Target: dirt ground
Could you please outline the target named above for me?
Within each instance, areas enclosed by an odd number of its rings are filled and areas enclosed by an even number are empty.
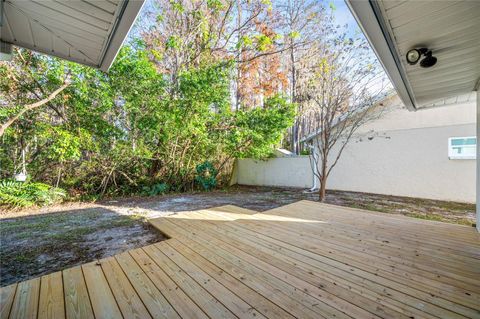
[[[2,286],[116,254],[128,250],[163,240],[164,236],[149,225],[147,219],[184,211],[194,210],[230,204],[259,211],[263,211],[304,199],[317,200],[317,195],[304,193],[301,189],[261,187],[248,187],[237,186],[227,189],[206,193],[176,194],[146,198],[127,198],[91,203],[70,203],[50,207],[10,212],[0,212],[0,285]],[[472,225],[475,219],[475,205],[411,198],[338,191],[329,191],[327,195],[327,203],[440,221]]]

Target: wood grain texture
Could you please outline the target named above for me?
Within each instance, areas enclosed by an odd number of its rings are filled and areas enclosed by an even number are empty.
[[[204,210],[187,212],[151,220],[152,225],[171,237],[166,241],[136,249],[108,258],[9,286],[0,288],[0,319],[13,318],[210,318],[360,318],[428,318],[480,318],[480,235],[472,228],[304,201],[260,213],[230,205]]]
[[[47,275],[41,277],[41,285],[39,303],[39,308],[38,319],[65,319],[65,308],[63,288],[63,281],[61,272],[57,272]]]
[[[40,286],[40,278],[37,278],[25,281],[18,284],[17,289],[10,314],[9,318],[14,319],[36,319],[38,312],[38,305]]]
[[[131,283],[139,295],[152,317],[157,318],[180,318],[169,302],[167,301],[162,293],[164,287],[160,286],[158,287],[151,281],[146,273],[140,267],[130,253],[126,252],[116,256],[116,259]]]
[[[151,317],[148,311],[133,287],[117,262],[113,256],[100,261],[103,271],[124,318],[140,319],[144,318],[146,319]]]
[[[15,295],[17,284],[13,284],[8,286],[2,287],[0,289],[0,319],[8,319]]]
[[[121,312],[105,277],[99,262],[93,262],[81,266],[90,298],[94,314],[96,318],[101,318],[110,319],[121,318],[122,316]]]
[[[67,319],[78,319],[85,318],[87,319],[94,318],[93,312],[89,296],[87,290],[81,266],[65,269],[62,273],[63,277],[65,306]]]

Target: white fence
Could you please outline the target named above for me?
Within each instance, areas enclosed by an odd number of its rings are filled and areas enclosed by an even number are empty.
[[[286,157],[274,158],[263,161],[262,160],[244,159],[237,160],[236,173],[236,183],[243,185],[274,186],[311,188],[313,181],[313,176],[308,156],[299,156],[297,157]]]

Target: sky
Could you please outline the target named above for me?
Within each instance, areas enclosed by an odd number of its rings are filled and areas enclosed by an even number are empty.
[[[360,29],[344,0],[317,0],[323,2],[325,7],[329,8],[331,3],[335,9],[333,12],[336,21],[340,26],[348,25],[348,32],[352,36],[359,33]],[[140,14],[140,18],[144,15],[149,11],[152,11],[154,0],[147,0]],[[137,36],[138,36],[134,27],[129,37],[131,38]],[[143,20],[142,22],[145,23],[145,19],[140,19],[138,20]],[[271,0],[274,1],[282,1],[280,0]],[[140,21],[137,20],[137,23],[140,23]]]
[[[335,7],[335,9],[334,13],[335,19],[339,25],[343,25],[347,24],[349,33],[354,34],[360,31],[360,29],[355,19],[348,8],[344,0],[335,0],[331,1],[328,1],[328,3],[333,3]]]

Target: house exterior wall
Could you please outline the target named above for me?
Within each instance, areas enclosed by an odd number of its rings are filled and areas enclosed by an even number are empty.
[[[440,107],[414,112],[410,112],[403,108],[399,100],[395,97],[388,105],[379,119],[364,126],[345,149],[337,165],[332,171],[327,183],[327,189],[332,189],[445,200],[468,202],[476,202],[476,160],[449,160],[448,155],[448,137],[476,136],[476,102],[445,107]],[[287,186],[311,188],[313,179],[308,157],[273,158],[267,161],[238,160],[237,183],[247,185]]]
[[[448,155],[448,138],[456,136],[474,136],[476,127],[474,123],[461,125],[401,130],[381,131],[379,137],[353,142],[347,146],[337,165],[332,171],[326,187],[330,189],[347,190],[382,194],[467,202],[475,202],[475,160],[449,160]]]
[[[477,121],[476,125],[477,125],[476,129],[477,137],[477,149],[476,172],[476,179],[477,177],[476,184],[476,227],[477,229],[480,233],[480,165],[478,162],[480,158],[480,149],[478,140],[480,139],[480,90],[477,89],[476,96],[477,97],[476,104],[476,117]]]

